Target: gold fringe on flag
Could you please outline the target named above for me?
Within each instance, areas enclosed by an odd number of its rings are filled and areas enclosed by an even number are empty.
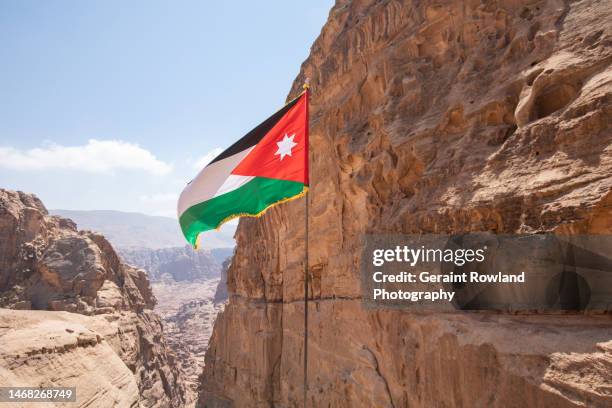
[[[269,205],[263,210],[258,213],[254,214],[250,213],[238,213],[227,217],[221,221],[215,228],[216,232],[220,230],[223,224],[237,218],[243,217],[254,218],[259,218],[265,214],[268,210],[281,204],[301,198],[305,196],[309,190],[309,186],[305,186],[301,192],[294,196],[282,199]],[[200,247],[200,237],[202,233],[198,234],[194,248],[197,251]]]

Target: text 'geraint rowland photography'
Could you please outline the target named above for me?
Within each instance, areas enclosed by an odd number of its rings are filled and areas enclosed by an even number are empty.
[[[374,235],[366,236],[361,265],[362,299],[369,307],[400,307],[418,310],[504,310],[508,311],[529,310],[607,310],[609,294],[599,289],[607,278],[612,264],[605,254],[610,252],[612,241],[606,236],[591,237],[587,236],[567,238],[550,234],[532,235],[495,235],[484,232],[451,236],[441,235]]]

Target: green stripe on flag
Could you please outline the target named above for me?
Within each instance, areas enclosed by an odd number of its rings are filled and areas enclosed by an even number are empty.
[[[257,177],[244,185],[234,190],[190,207],[181,215],[179,222],[183,232],[188,241],[195,247],[197,236],[202,232],[218,228],[223,222],[237,216],[257,216],[269,206],[296,196],[304,192],[304,184],[299,182]]]

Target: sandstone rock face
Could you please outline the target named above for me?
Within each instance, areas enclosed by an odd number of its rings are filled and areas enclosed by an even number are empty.
[[[1,366],[6,379],[3,384],[12,385],[13,381],[45,384],[53,377],[55,369],[69,373],[72,355],[87,355],[91,362],[78,367],[82,370],[107,364],[106,357],[113,363],[103,371],[110,381],[115,374],[124,383],[126,403],[150,407],[182,406],[184,389],[172,355],[164,343],[161,320],[152,310],[155,300],[145,272],[122,263],[110,244],[102,235],[84,231],[77,231],[74,223],[70,220],[49,216],[43,204],[33,195],[0,189],[0,308],[27,309],[75,312],[86,316],[71,316],[65,313],[24,312],[18,315],[8,311],[2,312],[8,323],[2,327],[8,331],[5,338],[11,341],[12,348],[3,350],[3,360],[11,364]],[[44,330],[55,328],[47,319],[60,321],[56,330],[60,330],[64,321],[79,322],[82,333],[93,333],[92,354],[83,353],[77,348],[63,367],[63,352],[73,339],[55,335]],[[75,372],[75,385],[92,376],[96,373]],[[20,316],[32,320],[31,327],[12,326]],[[47,353],[54,354],[43,358],[19,358],[28,354]],[[38,338],[49,338],[41,343],[31,343],[30,334]],[[121,360],[125,366],[119,371],[110,368]],[[58,377],[58,384],[73,384],[68,374],[65,381]],[[92,384],[89,389],[93,397],[100,391]],[[132,398],[131,382],[136,385],[136,400]],[[103,397],[97,406],[108,406]],[[122,378],[126,372],[131,373],[132,378]],[[113,358],[107,356],[111,350],[116,354]],[[34,348],[31,353],[25,349]]]
[[[516,316],[482,313],[414,314],[399,310],[368,310],[361,307],[359,270],[362,235],[366,233],[440,233],[481,231],[529,233],[547,231],[567,234],[612,232],[612,69],[612,9],[607,1],[375,1],[338,1],[294,84],[291,96],[297,95],[306,76],[312,83],[311,126],[310,259],[309,406],[378,407],[542,407],[611,406],[612,321],[608,315]],[[237,249],[228,274],[229,303],[216,321],[201,381],[199,406],[300,406],[302,402],[303,314],[303,201],[277,206],[260,219],[242,219],[237,232]]]
[[[54,387],[71,386],[76,387],[76,404],[71,405],[82,407],[140,407],[139,389],[136,378],[119,356],[119,351],[112,346],[122,343],[118,337],[119,331],[116,322],[107,321],[104,316],[88,317],[73,313],[0,309],[0,382],[3,386],[44,387]],[[41,404],[32,402],[31,406],[36,406]],[[45,376],[40,373],[50,374]]]

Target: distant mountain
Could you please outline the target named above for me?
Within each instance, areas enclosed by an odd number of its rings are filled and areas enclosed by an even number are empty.
[[[195,251],[188,245],[181,247],[177,247],[156,249],[142,248],[118,248],[118,253],[124,261],[129,264],[146,270],[149,276],[150,280],[154,282],[172,280],[179,282],[201,282],[219,277],[220,275],[222,262],[217,261],[211,250],[201,250]]]
[[[101,233],[117,248],[143,248],[156,249],[174,247],[183,247],[186,243],[178,224],[177,220],[169,217],[153,216],[137,213],[108,210],[98,210],[86,211],[57,209],[49,211],[53,215],[57,215],[72,219],[77,225],[79,229],[93,230]],[[220,231],[207,232],[201,241],[203,249],[226,248],[234,248],[233,236],[236,226],[227,223]]]
[[[210,251],[212,256],[219,264],[223,264],[228,258],[232,257],[234,249],[232,248],[215,248]]]

